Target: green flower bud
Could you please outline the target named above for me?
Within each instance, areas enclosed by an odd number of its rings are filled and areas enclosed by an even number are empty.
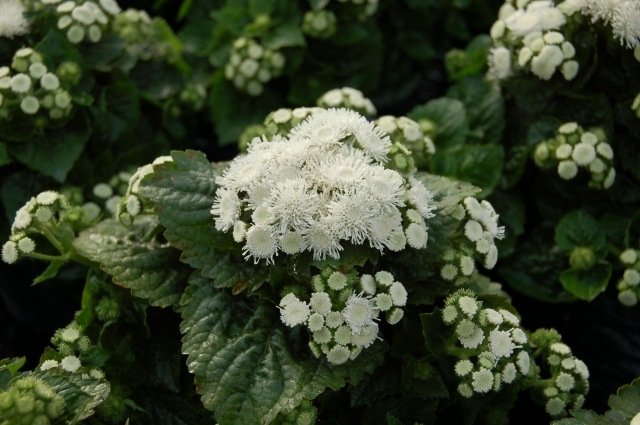
[[[570,254],[569,262],[572,268],[578,270],[586,270],[591,268],[595,264],[596,260],[596,256],[592,248],[588,247],[575,247]]]

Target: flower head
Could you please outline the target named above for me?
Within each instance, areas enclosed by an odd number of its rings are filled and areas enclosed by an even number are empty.
[[[12,38],[16,36],[25,34],[28,30],[28,23],[24,15],[25,9],[21,1],[19,0],[0,0],[0,37]]]

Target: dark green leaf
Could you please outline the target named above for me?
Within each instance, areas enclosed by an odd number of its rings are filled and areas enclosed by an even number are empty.
[[[11,157],[9,155],[6,144],[1,142],[0,143],[0,167],[11,163],[12,161]]]
[[[18,144],[10,146],[11,155],[31,169],[53,178],[59,182],[63,182],[76,161],[80,156],[89,138],[90,130],[89,124],[82,114],[76,114],[76,118],[62,129],[49,132],[45,137],[25,143]]]
[[[155,218],[143,216],[135,220],[131,228],[123,226],[114,220],[106,220],[82,232],[74,242],[74,247],[79,254],[99,264],[104,271],[113,277],[113,283],[132,290],[133,295],[148,300],[150,304],[163,307],[175,304],[179,298],[190,272],[187,267],[181,266],[178,261],[179,251],[157,240],[156,231],[158,224]]]
[[[559,279],[565,289],[578,298],[587,301],[592,301],[594,298],[605,290],[611,277],[612,267],[610,263],[602,262],[589,269],[585,270],[569,269],[565,270],[560,274]]]
[[[22,368],[26,362],[26,357],[15,357],[11,358],[0,359],[0,390],[4,389],[9,382],[18,372]]]
[[[263,40],[265,47],[274,50],[278,50],[287,47],[294,47],[305,46],[306,42],[299,23],[294,21],[276,27],[274,31],[266,35]]]
[[[485,197],[492,192],[498,183],[501,175],[503,165],[504,153],[503,147],[499,145],[464,145],[445,149],[438,149],[432,160],[431,167],[431,173],[452,177],[468,182],[482,189],[478,197]]]
[[[579,210],[565,215],[555,228],[555,234],[554,238],[555,242],[562,250],[569,251],[576,247],[590,247],[597,252],[606,249],[606,236],[600,227],[599,222],[586,212]]]
[[[46,281],[56,277],[60,268],[67,262],[62,260],[56,260],[52,261],[44,271],[34,279],[33,284],[38,284]]]
[[[213,279],[217,287],[233,287],[240,291],[245,288],[255,288],[264,282],[266,271],[263,267],[258,267],[244,260],[240,251],[240,245],[234,243],[229,235],[218,232],[215,228],[210,209],[214,201],[216,188],[215,179],[223,167],[219,165],[215,166],[210,163],[203,154],[193,151],[171,153],[175,162],[161,166],[149,177],[144,180],[141,186],[141,194],[155,203],[161,224],[166,228],[165,235],[172,245],[183,251],[180,260],[201,271],[204,276]]]
[[[248,425],[270,423],[282,412],[290,412],[305,400],[312,400],[329,387],[336,391],[348,382],[356,383],[366,373],[371,372],[380,359],[379,343],[369,349],[358,358],[342,367],[330,367],[323,361],[298,358],[291,353],[284,329],[275,306],[266,303],[250,304],[216,289],[208,281],[201,281],[190,297],[182,313],[183,352],[188,355],[187,362],[189,369],[195,376],[196,385],[205,407],[214,411],[216,419],[221,425],[236,424]]]
[[[461,101],[455,99],[445,98],[440,98],[429,102],[425,105],[414,108],[407,116],[415,121],[420,122],[420,120],[427,119],[433,122],[436,127],[434,139],[437,148],[451,147],[463,144],[465,142],[469,128],[467,120],[465,107]]]

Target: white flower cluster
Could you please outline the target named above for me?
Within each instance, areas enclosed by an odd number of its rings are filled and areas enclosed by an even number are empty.
[[[228,62],[225,67],[225,77],[233,82],[234,86],[252,96],[258,96],[263,92],[265,84],[282,73],[285,63],[285,58],[282,53],[264,47],[254,40],[250,38],[240,37],[233,42],[231,55]]]
[[[618,283],[617,288],[619,292],[618,297],[620,303],[626,306],[631,307],[635,306],[638,302],[638,298],[640,298],[640,250],[632,249],[627,249],[620,254],[619,259],[625,268],[625,270],[621,278]]]
[[[490,67],[489,76],[498,80],[508,78],[518,69],[528,70],[541,79],[549,80],[559,69],[566,81],[574,80],[580,66],[575,59],[575,49],[572,43],[566,39],[561,30],[567,21],[567,14],[563,8],[555,5],[551,0],[509,0],[500,8],[499,17],[492,27],[490,32],[495,47],[491,49],[488,60]]]
[[[526,349],[528,341],[526,333],[521,329],[519,318],[506,309],[482,308],[482,302],[477,300],[471,291],[459,290],[447,298],[442,313],[442,319],[445,324],[454,328],[457,341],[467,354],[456,363],[454,370],[460,381],[458,392],[464,397],[469,398],[476,394],[484,394],[494,391],[500,391],[504,384],[511,384],[521,377],[528,376],[530,369],[530,355]]]
[[[589,16],[593,22],[602,21],[603,24],[611,27],[614,38],[619,41],[621,45],[627,48],[637,48],[640,44],[640,5],[637,0],[571,0],[564,3],[575,4],[574,8],[583,14]]]
[[[127,175],[127,186],[121,190],[120,194],[109,199],[114,199],[113,208],[108,208],[115,216],[117,220],[124,224],[128,225],[132,223],[133,218],[137,216],[143,212],[145,208],[142,199],[139,195],[139,187],[143,178],[153,172],[154,166],[174,161],[171,156],[160,156],[151,163],[138,168],[132,175]],[[107,195],[106,191],[107,187],[105,187],[105,195]]]
[[[163,36],[159,32],[156,20],[151,18],[145,10],[128,9],[114,16],[112,27],[113,32],[126,41],[125,48],[132,56],[145,60],[150,60],[156,58],[167,58],[170,62],[172,59],[171,55],[174,51],[174,47],[169,43],[165,41]],[[190,87],[200,87],[193,84]]]
[[[13,113],[19,111],[27,115],[35,115],[43,111],[49,119],[60,120],[70,116],[72,108],[72,99],[69,93],[63,85],[58,75],[47,68],[43,61],[42,55],[30,48],[22,48],[15,52],[11,67],[4,66],[0,67],[0,119],[10,119]],[[12,107],[19,104],[19,109]]]
[[[51,340],[56,347],[59,353],[64,356],[73,356],[73,355],[86,353],[91,347],[91,342],[89,338],[83,334],[81,329],[76,322],[71,322],[70,324],[63,328],[56,330]]]
[[[576,177],[580,168],[588,170],[590,174],[589,186],[598,189],[609,189],[615,181],[616,173],[613,163],[614,154],[611,145],[606,143],[604,132],[599,129],[586,131],[574,121],[560,125],[554,138],[543,141],[537,145],[534,154],[534,160],[539,167],[548,167],[556,165],[557,173],[563,180],[570,180]]]
[[[345,108],[353,110],[365,116],[369,117],[375,115],[377,111],[371,100],[365,97],[362,92],[356,89],[348,87],[344,87],[330,90],[321,96],[317,101],[317,106],[323,108]]]
[[[480,262],[487,269],[491,269],[496,265],[498,258],[498,251],[495,240],[504,238],[505,226],[498,226],[499,216],[491,204],[485,200],[480,201],[472,197],[467,197],[457,206],[451,215],[460,222],[460,241],[455,244],[457,250],[447,250],[442,257],[445,263],[440,270],[440,275],[444,280],[461,283],[467,278],[473,275],[477,268],[476,263]]]
[[[545,408],[548,414],[554,417],[559,417],[567,414],[567,410],[578,409],[583,405],[589,386],[589,370],[584,362],[572,355],[571,349],[563,343],[559,342],[555,342],[546,347],[545,354],[550,373],[550,378],[543,381],[545,384],[542,390],[542,394],[545,400]]]
[[[365,349],[373,344],[378,338],[379,328],[378,324],[380,313],[385,313],[386,321],[392,325],[397,324],[404,316],[403,308],[407,302],[407,291],[401,283],[396,281],[391,273],[382,270],[373,276],[365,274],[358,278],[355,272],[345,274],[327,267],[321,274],[313,276],[314,291],[307,302],[290,293],[281,299],[279,306],[281,319],[284,324],[290,327],[305,325],[312,335],[309,346],[313,354],[317,357],[324,355],[331,364],[341,364],[354,359]]]
[[[383,165],[391,147],[389,137],[356,112],[345,109],[330,109],[317,111],[291,131],[287,138],[275,137],[270,141],[265,138],[255,138],[249,147],[247,155],[237,157],[216,180],[218,187],[211,212],[215,220],[216,229],[225,232],[232,231],[236,242],[245,242],[243,250],[246,258],[271,263],[279,252],[292,255],[311,250],[316,261],[328,257],[339,258],[344,241],[358,246],[368,242],[369,246],[381,251],[386,248],[393,251],[403,250],[407,245],[416,249],[425,248],[428,238],[426,220],[433,216],[434,207],[431,194],[421,182],[413,178],[407,178]]]
[[[9,240],[2,246],[2,260],[6,263],[11,264],[15,262],[23,255],[27,255],[33,253],[36,247],[35,241],[27,235],[35,233],[39,234],[57,219],[58,214],[69,208],[68,200],[62,195],[57,192],[51,191],[45,191],[32,198],[22,207],[17,211],[11,229],[11,235]]]
[[[45,4],[51,5],[58,16],[57,27],[59,30],[64,31],[68,40],[75,45],[87,40],[95,44],[102,39],[104,33],[108,28],[113,17],[122,11],[115,0],[99,0],[95,2],[91,0],[40,0]]]
[[[25,17],[25,8],[20,0],[0,0],[0,37],[12,38],[16,36],[25,34],[28,30],[28,23]]]
[[[420,125],[416,122],[406,117],[396,117],[387,115],[378,118],[375,123],[382,131],[389,135],[392,141],[408,148],[412,154],[408,156],[420,165],[425,165],[428,161],[435,153],[435,146],[431,138],[423,133]],[[407,155],[399,153],[395,155],[391,155],[391,160],[397,170],[402,170],[407,168],[405,163],[407,159]]]
[[[324,39],[332,36],[337,31],[337,21],[336,16],[332,11],[324,9],[312,10],[306,12],[303,19],[302,28],[303,32],[311,37]]]

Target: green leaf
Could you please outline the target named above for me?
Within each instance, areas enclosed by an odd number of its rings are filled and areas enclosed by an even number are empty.
[[[446,177],[425,173],[417,173],[416,178],[422,182],[434,196],[434,200],[438,211],[443,211],[446,213],[452,212],[455,207],[465,198],[469,196],[477,196],[480,191],[480,189],[466,182],[456,180]]]
[[[587,301],[592,301],[594,298],[605,290],[611,277],[612,267],[610,263],[602,262],[589,269],[585,270],[569,269],[565,270],[560,274],[559,279],[565,289],[578,298]]]
[[[15,357],[9,358],[0,359],[0,390],[4,389],[12,378],[13,378],[24,365],[26,362],[26,357]]]
[[[267,272],[264,267],[258,267],[244,260],[240,251],[240,245],[235,243],[228,234],[219,233],[215,228],[210,209],[214,201],[216,188],[215,179],[223,167],[212,165],[203,154],[195,151],[172,152],[173,162],[156,168],[155,172],[143,181],[140,191],[142,195],[155,203],[160,222],[166,229],[165,236],[173,246],[183,251],[180,260],[201,271],[204,277],[211,278],[217,287],[233,287],[237,293],[247,288],[255,289],[263,283]]]
[[[431,101],[424,105],[415,108],[406,116],[418,122],[425,119],[432,121],[436,126],[434,141],[437,148],[457,146],[465,142],[469,128],[467,120],[465,107],[461,101],[445,97]]]
[[[555,234],[554,238],[555,242],[562,250],[569,251],[576,247],[591,247],[594,251],[602,253],[606,248],[606,236],[599,224],[592,216],[582,210],[578,210],[565,215],[555,228]]]
[[[51,262],[43,272],[34,279],[33,284],[35,285],[46,281],[56,277],[60,268],[67,262],[63,260],[56,260]]]
[[[280,413],[289,413],[305,400],[312,400],[329,387],[336,391],[348,382],[357,383],[365,373],[370,373],[381,361],[380,343],[364,351],[356,360],[339,367],[331,367],[326,362],[313,359],[305,347],[306,358],[299,358],[290,351],[284,326],[280,321],[276,307],[267,303],[250,304],[213,287],[207,280],[198,281],[182,312],[183,351],[187,356],[187,366],[195,376],[196,388],[202,395],[202,402],[206,408],[214,411],[216,419],[221,425],[238,424],[246,425],[271,423]]]
[[[486,69],[488,52],[492,44],[492,39],[487,35],[479,35],[471,41],[465,50],[455,49],[448,52],[445,57],[445,63],[449,79],[454,80],[459,80],[463,78],[482,73]]]
[[[46,371],[38,371],[33,373],[33,375],[43,380],[54,389],[56,393],[62,397],[65,401],[65,412],[66,424],[73,425],[78,423],[94,414],[94,409],[104,401],[108,396],[110,392],[110,386],[108,382],[101,380],[94,379],[85,374],[75,373],[69,373],[63,370],[55,369],[50,369]]]
[[[155,234],[159,224],[154,217],[142,216],[135,220],[131,228],[123,226],[114,220],[108,219],[82,232],[74,242],[74,247],[80,255],[100,264],[101,269],[112,276],[115,284],[130,289],[135,296],[148,300],[151,305],[166,307],[176,303],[190,272],[187,267],[181,266],[178,261],[179,251],[158,240]]]
[[[278,26],[263,38],[264,47],[274,50],[278,50],[287,47],[298,47],[306,45],[305,38],[300,26],[300,23],[296,21],[292,21]]]
[[[446,95],[452,98],[456,98],[463,102],[466,109],[470,129],[469,136],[476,143],[496,144],[500,143],[505,124],[504,111],[504,104],[499,86],[495,83],[486,81],[483,76],[476,76],[461,80],[452,87]]]
[[[11,163],[13,161],[12,160],[7,149],[7,147],[5,143],[0,142],[0,167]]]
[[[46,137],[34,139],[27,143],[16,144],[9,147],[13,157],[31,169],[53,178],[59,182],[64,182],[68,174],[81,154],[89,138],[90,130],[88,121],[83,114],[78,113],[75,118],[62,129],[49,132]]]
[[[500,179],[503,165],[504,153],[503,147],[499,145],[464,145],[446,149],[438,149],[432,160],[431,167],[432,173],[456,178],[460,180],[466,181],[482,189],[481,193],[477,196],[485,197],[493,191]]]

